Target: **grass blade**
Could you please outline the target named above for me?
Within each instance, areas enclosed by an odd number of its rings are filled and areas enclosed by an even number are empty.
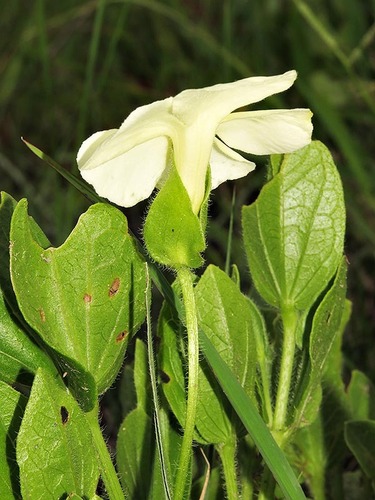
[[[21,138],[27,147],[37,156],[46,163],[53,168],[72,185],[86,197],[90,200],[95,203],[104,201],[85,183],[60,165],[54,160],[38,148],[27,141],[23,138]]]
[[[248,431],[262,455],[265,462],[271,471],[283,492],[286,497],[291,500],[304,500],[305,496],[300,485],[297,480],[293,471],[284,454],[277,444],[258,412],[254,405],[242,388],[229,368],[224,362],[207,337],[204,332],[200,330],[200,337],[201,347],[207,360],[210,365],[222,388],[242,422]]]

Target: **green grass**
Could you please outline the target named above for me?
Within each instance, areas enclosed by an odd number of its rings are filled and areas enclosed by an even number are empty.
[[[80,213],[86,209],[88,202],[53,171],[31,154],[20,140],[22,135],[72,172],[76,174],[75,155],[81,141],[96,130],[117,127],[135,107],[177,93],[185,88],[198,87],[258,74],[276,74],[295,67],[299,74],[297,85],[285,94],[269,99],[264,105],[282,107],[311,107],[314,113],[315,137],[325,142],[333,153],[343,179],[348,211],[348,231],[346,250],[349,262],[349,296],[353,301],[353,315],[344,339],[347,366],[361,368],[375,381],[374,303],[375,281],[375,173],[374,160],[375,90],[373,79],[375,60],[375,1],[357,2],[351,0],[313,1],[293,0],[282,2],[274,0],[189,0],[113,0],[49,2],[45,0],[25,2],[3,2],[0,25],[0,188],[19,198],[28,196],[32,213],[56,245],[61,243],[73,227]],[[209,234],[212,243],[209,258],[224,267],[233,186],[228,183],[214,193]],[[265,177],[265,169],[260,165],[254,174],[236,183],[235,219],[232,245],[233,259],[239,263],[243,284],[247,279],[240,236],[240,205],[252,201]],[[145,204],[127,211],[132,228],[137,233]]]

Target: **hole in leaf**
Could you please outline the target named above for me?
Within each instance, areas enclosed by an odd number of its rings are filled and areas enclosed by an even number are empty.
[[[170,380],[170,379],[169,375],[164,372],[165,371],[160,370],[160,377],[162,382],[164,383],[168,383]]]
[[[109,297],[113,297],[118,291],[120,286],[120,280],[117,276],[113,282],[109,289]]]
[[[69,418],[69,413],[66,407],[62,406],[61,406],[60,410],[61,420],[63,425],[64,425],[68,422]]]
[[[128,334],[129,333],[125,330],[121,332],[117,335],[116,339],[116,343],[119,343],[125,339],[125,338]]]

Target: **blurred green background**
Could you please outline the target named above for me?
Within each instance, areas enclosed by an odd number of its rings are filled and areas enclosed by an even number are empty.
[[[135,107],[175,94],[186,88],[201,87],[254,75],[273,75],[294,68],[300,73],[296,85],[286,93],[269,99],[256,107],[310,107],[314,113],[314,137],[326,143],[331,150],[343,179],[348,211],[346,252],[349,263],[349,297],[353,302],[353,314],[343,342],[347,367],[363,369],[375,382],[375,127],[375,0],[181,0],[150,1],[146,0],[67,0],[60,2],[49,0],[0,0],[0,188],[17,198],[28,197],[31,212],[56,246],[64,240],[89,204],[84,198],[30,152],[20,140],[21,135],[51,156],[70,171],[76,173],[75,156],[81,141],[96,130],[117,127]],[[253,200],[265,178],[265,159],[260,158],[256,172],[235,183],[226,183],[213,193],[209,233],[210,245],[208,261],[224,266],[233,186],[237,186],[232,257],[239,264],[245,288],[248,278],[240,236],[240,206]],[[126,211],[132,229],[139,234],[146,203]]]

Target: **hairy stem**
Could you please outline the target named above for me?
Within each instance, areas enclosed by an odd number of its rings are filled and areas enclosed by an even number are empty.
[[[187,480],[190,476],[192,446],[198,396],[199,351],[198,332],[198,326],[195,299],[193,285],[193,275],[188,268],[184,267],[178,270],[177,275],[180,281],[186,317],[186,325],[188,341],[187,357],[188,361],[188,373],[187,396],[186,417],[184,429],[184,434],[182,442],[174,492],[174,499],[177,500],[183,499],[185,495]]]
[[[283,341],[282,354],[279,377],[273,423],[273,429],[277,431],[282,431],[286,422],[289,398],[293,371],[295,347],[295,337],[298,318],[296,312],[293,308],[286,308],[282,311],[283,329]]]
[[[119,481],[119,479],[112,461],[102,433],[100,427],[98,419],[98,408],[96,408],[86,415],[87,420],[89,424],[94,444],[98,458],[101,476],[110,500],[123,500],[125,497]]]
[[[235,455],[236,453],[236,439],[233,435],[232,438],[224,444],[216,447],[220,457],[222,463],[225,482],[226,493],[226,497],[230,500],[237,500],[240,496],[238,488],[237,475]]]

